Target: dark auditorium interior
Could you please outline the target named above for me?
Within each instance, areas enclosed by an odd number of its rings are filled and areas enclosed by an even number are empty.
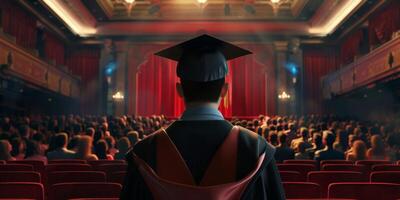
[[[0,200],[153,200],[202,200],[285,200],[400,200],[400,0],[0,0]]]

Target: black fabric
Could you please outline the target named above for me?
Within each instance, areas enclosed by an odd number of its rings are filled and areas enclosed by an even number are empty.
[[[232,129],[232,125],[226,121],[177,121],[165,130],[181,154],[194,177],[197,183],[200,181],[212,157],[218,148]],[[240,130],[238,146],[237,177],[238,180],[246,176],[255,166],[259,155],[266,152],[266,158],[261,169],[257,173],[252,180],[241,199],[265,199],[278,200],[285,199],[283,189],[280,180],[279,174],[274,161],[274,148],[270,145],[261,137],[242,127]],[[129,165],[120,199],[125,200],[131,199],[144,200],[149,200],[153,199],[151,194],[132,159],[133,152],[140,157],[152,168],[156,170],[156,146],[154,138],[150,137],[137,144],[133,150],[127,154],[127,160]]]

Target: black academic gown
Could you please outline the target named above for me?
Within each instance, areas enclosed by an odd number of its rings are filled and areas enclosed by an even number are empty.
[[[165,130],[177,148],[184,159],[193,176],[194,180],[199,183],[211,160],[214,154],[230,132],[233,126],[229,122],[221,120],[213,121],[176,121]],[[280,200],[285,199],[284,191],[281,182],[278,170],[275,163],[274,156],[275,149],[262,138],[246,129],[241,128],[239,136],[237,162],[237,180],[242,179],[254,169],[260,155],[265,152],[265,159],[260,169],[252,179],[245,191],[241,199],[246,200]],[[140,157],[152,168],[156,170],[156,146],[154,138],[150,136],[136,145],[126,156],[129,165],[127,173],[120,198],[122,200],[152,200],[153,198],[134,162],[132,157],[133,153]]]

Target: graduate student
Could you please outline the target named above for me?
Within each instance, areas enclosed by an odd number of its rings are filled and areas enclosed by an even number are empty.
[[[129,165],[120,199],[125,200],[179,200],[183,199],[192,200],[278,200],[285,199],[284,192],[274,158],[274,148],[259,135],[244,128],[234,126],[226,120],[218,110],[221,98],[227,93],[228,86],[225,82],[225,77],[228,72],[227,60],[250,54],[251,52],[208,35],[203,35],[156,53],[159,56],[178,61],[177,74],[180,80],[176,87],[180,95],[184,100],[186,108],[180,119],[175,122],[165,129],[160,130],[138,143],[126,156]]]

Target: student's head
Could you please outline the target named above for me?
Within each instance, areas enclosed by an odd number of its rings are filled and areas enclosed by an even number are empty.
[[[329,147],[333,147],[333,145],[335,141],[335,135],[330,131],[324,131],[323,134],[323,140],[325,145]]]
[[[371,138],[371,146],[372,150],[375,155],[379,155],[384,154],[385,150],[385,148],[384,143],[380,135],[373,135]]]
[[[40,146],[39,145],[36,141],[28,140],[26,143],[26,149],[25,158],[31,157],[32,156],[39,155],[41,154],[40,150]]]
[[[86,135],[91,136],[89,137],[93,137],[95,133],[95,129],[91,127],[90,127],[86,129]]]
[[[322,146],[323,145],[322,138],[321,134],[317,133],[316,132],[313,136],[313,143],[318,147]]]
[[[107,142],[103,139],[100,140],[99,139],[95,145],[95,149],[96,155],[97,155],[99,159],[107,159],[107,157],[108,146]]]
[[[139,140],[139,136],[138,132],[134,131],[129,131],[131,132],[128,132],[127,136],[130,142],[130,143],[132,146],[136,144]]]
[[[87,156],[91,154],[92,150],[92,138],[89,136],[85,135],[80,137],[79,137],[77,145],[77,152],[80,157],[81,155],[81,158],[85,158]]]
[[[10,153],[12,149],[11,144],[6,140],[0,140],[0,160],[10,160],[11,158],[12,157]]]
[[[366,157],[366,149],[367,151],[365,143],[361,140],[356,140],[358,141],[355,141],[353,145],[354,151],[354,153],[356,160],[364,160]]]
[[[228,86],[225,82],[225,78],[216,80],[207,82],[200,82],[183,80],[179,83],[177,83],[177,90],[180,96],[183,97],[186,104],[195,103],[219,103],[221,97],[223,97],[227,94]]]
[[[282,144],[280,145],[286,144],[287,140],[287,135],[285,133],[281,132],[280,132],[278,136],[279,143]]]
[[[54,140],[54,144],[56,149],[63,148],[65,148],[67,145],[68,139],[68,135],[65,133],[59,133],[55,135]]]
[[[305,142],[299,142],[297,149],[297,151],[301,153],[305,153],[306,151],[306,147],[307,147]]]
[[[25,148],[26,144],[25,143],[23,139],[22,141],[22,139],[18,137],[15,137],[11,139],[10,142],[12,146],[11,156],[12,154],[12,156],[16,156],[24,153],[25,152]]]
[[[130,150],[131,144],[128,138],[127,137],[123,137],[121,138],[117,141],[117,147],[120,153],[124,153],[128,152],[129,148]]]

